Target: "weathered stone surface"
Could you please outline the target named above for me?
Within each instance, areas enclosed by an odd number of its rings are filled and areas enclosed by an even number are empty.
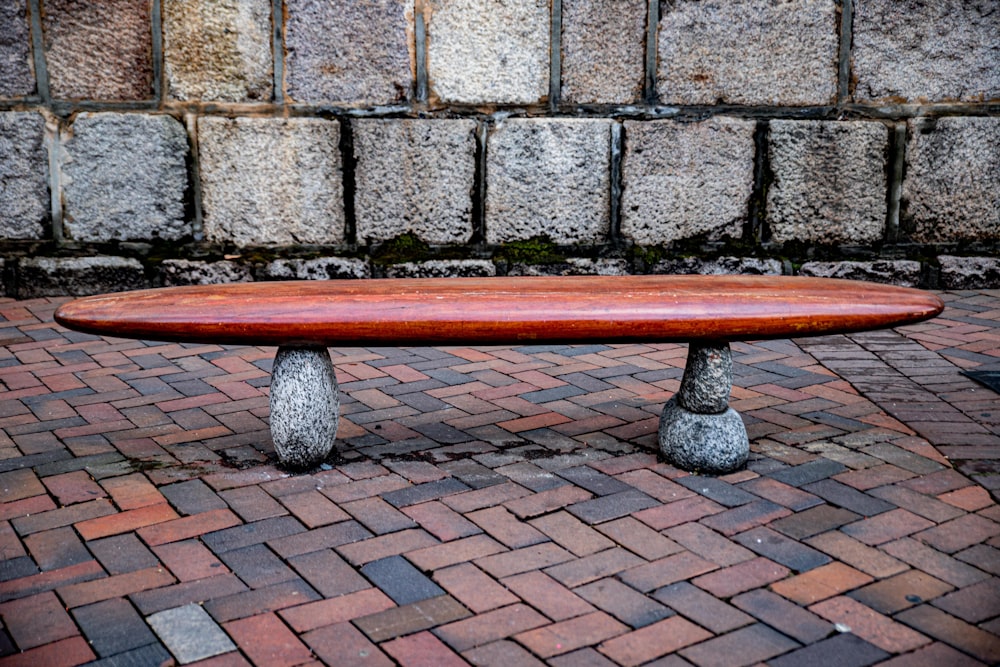
[[[658,31],[658,53],[657,90],[662,104],[727,104],[800,106],[831,104],[836,99],[838,66],[838,3],[834,0],[678,0],[671,3],[661,2],[661,18]]]
[[[647,0],[563,0],[562,5],[561,69],[561,94],[564,101],[574,103],[626,103],[641,99],[644,77],[645,39],[647,16]]]
[[[49,216],[50,199],[48,185],[48,153],[44,145],[45,119],[40,114],[23,112],[0,113],[0,239],[37,239],[43,237]]]
[[[515,263],[509,269],[506,275],[517,276],[546,276],[569,275],[628,275],[628,264],[626,260],[609,258],[592,259],[588,258],[568,258],[563,262],[548,264],[527,264]]]
[[[185,219],[184,197],[188,184],[186,161],[188,150],[186,129],[174,118],[164,115],[104,113],[85,113],[78,116],[72,127],[72,137],[66,141],[60,159],[63,178],[64,226],[67,237],[84,241],[178,239],[191,232]]]
[[[327,348],[303,348],[279,347],[273,367],[270,390],[270,427],[276,451],[281,462],[290,468],[301,469],[319,464],[334,447],[339,419],[339,399],[335,372]]]
[[[800,275],[807,276],[858,280],[912,287],[916,286],[920,282],[921,268],[920,262],[908,260],[883,260],[870,262],[850,261],[828,262],[807,262],[801,266]]]
[[[963,257],[942,255],[938,257],[940,265],[940,286],[944,289],[964,290],[973,289],[993,289],[1000,288],[1000,259],[993,257]]]
[[[677,400],[678,405],[692,412],[703,414],[720,414],[728,408],[733,376],[733,365],[731,351],[729,344],[707,345],[692,342],[689,346],[686,364]]]
[[[335,3],[328,0],[286,0],[285,36],[286,57],[285,61],[287,92],[294,101],[315,103],[328,102],[367,105],[386,104],[403,101],[410,97],[415,77],[413,49],[413,0],[362,0]]]
[[[236,646],[202,606],[195,603],[158,612],[149,616],[146,620],[181,665],[186,664],[224,653],[236,650]]]
[[[793,121],[775,120],[769,124],[769,157],[774,179],[767,194],[767,218],[776,242],[790,241],[861,244],[875,242],[883,237],[886,215],[886,179],[885,172],[888,129],[880,123],[857,121]]]
[[[853,97],[859,101],[910,102],[970,101],[977,102],[1000,98],[1000,14],[994,1],[943,0],[931,3],[921,0],[866,0],[855,4],[853,24],[852,73],[856,81]]]
[[[136,259],[110,256],[94,256],[79,258],[27,258],[19,261],[17,269],[17,297],[21,299],[52,296],[83,296],[101,293],[127,291],[146,287],[147,283],[142,266]]]
[[[341,153],[339,149],[339,124],[335,121],[307,118],[227,118],[203,117],[198,120],[199,145],[205,233],[210,240],[232,242],[240,245],[263,244],[339,243],[344,240],[344,221]]]
[[[429,0],[430,11],[427,16],[427,67],[432,93],[443,102],[469,103],[530,104],[547,98],[549,86],[549,47],[550,15],[549,0]]]
[[[781,275],[783,271],[782,261],[775,259],[762,259],[750,257],[722,257],[707,260],[693,257],[685,257],[661,260],[654,265],[651,272],[655,274],[706,275]]]
[[[22,97],[32,94],[35,90],[35,85],[30,48],[29,28],[27,17],[26,0],[6,0],[0,4],[0,98]]]
[[[679,405],[675,396],[667,402],[662,413],[658,432],[660,449],[666,461],[686,471],[710,474],[723,474],[735,471],[744,465],[749,455],[749,442],[747,432],[740,415],[731,408],[720,414],[700,414],[689,411]]]
[[[355,203],[357,238],[365,242],[389,240],[410,231],[424,241],[433,244],[466,243],[472,236],[472,195],[475,172],[475,121],[466,119],[450,120],[373,120],[353,121],[354,154],[357,160],[355,175],[356,188]]]
[[[195,0],[186,2],[163,2],[164,65],[170,98],[182,100],[270,101],[272,89],[271,23],[272,3],[268,0]]]
[[[909,122],[909,137],[906,160],[907,164],[902,190],[902,220],[904,227],[912,227],[914,240],[925,242],[951,242],[963,240],[1000,239],[1000,118],[978,117],[947,117],[938,119],[914,119]]]
[[[496,275],[496,267],[493,262],[486,260],[434,260],[416,263],[405,263],[388,266],[385,270],[386,277],[393,278],[462,277],[491,277]]]
[[[161,265],[161,276],[165,286],[188,285],[199,285],[220,284],[238,282],[249,282],[253,280],[249,267],[227,260],[212,262],[173,259],[163,261]]]
[[[324,257],[309,260],[297,259],[281,259],[273,261],[264,267],[262,271],[262,278],[273,280],[315,280],[338,279],[357,279],[371,277],[370,267],[365,261],[358,259],[334,257]]]
[[[725,236],[740,238],[743,224],[748,215],[749,201],[753,186],[754,138],[755,122],[718,117],[701,122],[683,123],[673,121],[625,122],[625,147],[622,170],[623,191],[621,213],[621,229],[623,236],[643,245],[657,245],[701,235],[715,240]]]
[[[42,0],[42,21],[46,59],[52,96],[58,99],[139,100],[151,98],[153,77],[152,56],[151,13],[149,0],[103,0],[99,2],[82,2],[78,0]]]
[[[612,121],[603,119],[516,119],[502,122],[491,131],[488,141],[487,158],[486,230],[488,243],[498,243],[544,236],[559,244],[602,242],[608,234],[610,223],[610,134]]]

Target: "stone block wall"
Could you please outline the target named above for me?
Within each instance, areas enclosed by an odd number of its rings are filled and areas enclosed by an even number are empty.
[[[945,287],[1000,286],[1000,10],[993,1],[953,0],[362,0],[335,3],[323,0],[0,0],[0,292],[21,296],[72,294],[155,285],[254,280],[469,275],[691,272],[803,273]]]

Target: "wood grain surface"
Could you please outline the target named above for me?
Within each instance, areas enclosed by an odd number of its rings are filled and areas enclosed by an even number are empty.
[[[54,317],[65,327],[94,334],[154,340],[226,344],[351,346],[392,345],[448,345],[533,343],[726,341],[797,337],[885,328],[925,320],[940,313],[944,304],[934,295],[920,290],[853,281],[799,277],[743,276],[573,276],[264,282],[163,288],[81,298],[61,306]]]

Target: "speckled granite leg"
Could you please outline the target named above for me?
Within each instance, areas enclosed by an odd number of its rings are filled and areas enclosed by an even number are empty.
[[[281,462],[291,468],[309,468],[322,462],[334,447],[339,418],[339,399],[335,373],[328,349],[320,347],[279,347],[273,368],[270,392],[270,427],[276,451]]]
[[[749,454],[749,439],[740,415],[728,406],[729,395],[732,387],[732,358],[729,343],[692,343],[689,347],[687,362],[679,393],[667,402],[660,419],[659,440],[661,451],[668,462],[686,471],[713,474],[723,474],[735,471],[745,464]]]

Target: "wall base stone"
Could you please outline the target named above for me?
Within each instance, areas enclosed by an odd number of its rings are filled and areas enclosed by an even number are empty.
[[[363,260],[357,259],[334,257],[324,257],[309,260],[295,259],[282,259],[276,260],[266,265],[261,272],[261,278],[267,280],[314,280],[337,279],[358,279],[371,277],[371,272],[368,263]]]
[[[652,274],[707,275],[781,275],[783,271],[782,261],[775,259],[763,259],[748,257],[722,257],[715,259],[704,259],[693,257],[661,260],[653,266]]]
[[[18,284],[15,297],[23,299],[56,296],[82,296],[101,293],[127,291],[149,287],[142,264],[136,259],[111,256],[95,256],[76,258],[52,258],[42,257],[21,259],[17,267]]]
[[[804,276],[808,276],[857,280],[911,287],[917,286],[921,278],[921,265],[919,261],[899,260],[886,260],[870,262],[849,261],[833,262],[808,262],[802,265],[799,273]]]
[[[201,285],[220,284],[238,282],[249,282],[253,280],[249,267],[227,260],[214,262],[194,261],[179,259],[165,260],[161,265],[161,276],[164,286]]]
[[[496,265],[490,260],[433,260],[422,262],[409,262],[387,266],[383,271],[386,278],[428,278],[451,277],[491,277],[496,275]]]
[[[944,289],[967,290],[1000,288],[1000,259],[993,257],[963,257],[942,255],[938,257],[940,265],[940,286]]]

